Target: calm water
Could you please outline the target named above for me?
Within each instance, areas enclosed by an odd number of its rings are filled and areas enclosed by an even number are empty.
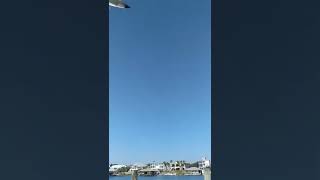
[[[204,180],[204,177],[202,176],[140,176],[139,175],[138,180]],[[131,176],[109,176],[109,179],[112,180],[131,180]]]

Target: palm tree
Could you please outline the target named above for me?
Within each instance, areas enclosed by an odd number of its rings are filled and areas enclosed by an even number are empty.
[[[165,171],[166,170],[167,170],[170,164],[168,162],[164,161],[163,163]]]
[[[165,161],[163,162],[164,166],[167,166],[168,164],[169,163]]]

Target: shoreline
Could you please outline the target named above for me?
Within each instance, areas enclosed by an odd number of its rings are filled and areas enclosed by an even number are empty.
[[[161,174],[163,175],[154,175],[157,176],[204,176],[202,175],[190,175],[192,174],[188,175],[187,174],[183,175],[167,175]],[[120,177],[127,176],[131,176],[131,174],[129,175],[109,175],[109,177],[115,177],[119,176]],[[140,174],[139,176],[141,176]]]
[[[171,174],[165,173],[167,174],[163,174],[153,175],[154,176],[204,176],[201,174],[187,174],[189,173],[181,174]],[[131,174],[123,174],[113,175],[109,175],[109,177],[112,176],[130,176],[133,174],[129,173]],[[140,176],[149,176],[147,175],[137,175]]]

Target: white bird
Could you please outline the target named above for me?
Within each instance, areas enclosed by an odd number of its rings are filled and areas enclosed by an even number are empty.
[[[123,0],[109,0],[109,7],[112,6],[112,7],[121,8],[130,8],[130,6],[129,6],[123,2],[121,1]]]

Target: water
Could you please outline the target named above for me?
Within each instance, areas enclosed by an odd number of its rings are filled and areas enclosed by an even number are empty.
[[[138,176],[138,180],[204,180],[204,177],[202,176]],[[131,176],[109,176],[109,179],[112,180],[131,180]]]

